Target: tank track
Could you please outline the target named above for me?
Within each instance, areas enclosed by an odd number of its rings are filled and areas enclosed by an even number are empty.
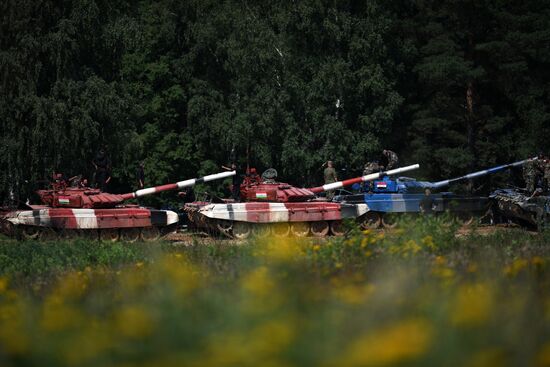
[[[417,213],[387,213],[374,211],[370,211],[363,215],[359,223],[361,228],[365,230],[368,229],[393,229],[397,224],[397,218],[404,216],[418,216],[423,214]],[[449,213],[465,226],[468,226],[477,221],[481,223],[493,224],[489,211],[483,212],[451,212]],[[435,212],[429,215],[439,215],[443,212]]]
[[[175,232],[177,228],[177,223],[161,227],[156,226],[146,227],[115,228],[93,229],[59,229],[50,227],[23,225],[16,226],[10,222],[4,219],[0,219],[0,232],[10,237],[20,240],[66,240],[80,238],[92,240],[99,240],[111,242],[123,241],[128,242],[135,242],[139,240],[147,242],[155,241],[160,239],[171,233]]]
[[[315,237],[338,236],[344,235],[344,229],[340,220],[328,221],[297,222],[259,223],[214,219],[204,216],[193,210],[187,210],[190,223],[189,229],[197,231],[206,231],[208,235],[221,235],[228,238],[241,240],[254,236],[260,238],[264,238],[269,236],[282,237],[286,237],[290,236],[297,237],[306,237],[311,236]]]

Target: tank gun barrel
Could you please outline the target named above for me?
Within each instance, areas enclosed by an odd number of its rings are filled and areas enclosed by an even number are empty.
[[[539,159],[536,157],[527,159],[508,164],[498,166],[484,170],[479,171],[462,176],[455,178],[436,182],[432,183],[431,188],[441,188],[460,181],[471,179],[483,176],[501,171],[506,169],[520,166],[524,164],[529,161]]]
[[[162,185],[159,186],[141,189],[134,192],[120,195],[124,201],[125,200],[140,197],[148,195],[165,191],[182,189],[188,187],[193,186],[198,183],[207,182],[211,181],[225,178],[230,177],[236,175],[236,171],[227,171],[229,172],[224,172],[205,176],[198,178],[181,181],[174,183]]]
[[[384,176],[389,176],[406,172],[417,169],[419,168],[419,164],[415,164],[407,166],[398,168],[391,170],[375,173],[332,183],[321,186],[307,189],[315,193],[319,193],[325,191],[332,190],[352,185],[356,183],[371,181],[375,180]]]

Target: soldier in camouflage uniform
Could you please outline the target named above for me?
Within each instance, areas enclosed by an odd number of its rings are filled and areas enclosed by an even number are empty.
[[[390,170],[398,167],[399,161],[398,157],[396,153],[390,150],[383,150],[383,155],[387,161],[387,166],[386,164],[385,170]]]
[[[379,172],[380,170],[380,166],[378,162],[376,161],[370,161],[365,164],[363,172],[363,176]],[[362,182],[362,188],[370,191],[372,187],[372,181],[368,181],[370,182]]]
[[[334,167],[333,166],[333,162],[331,161],[326,161],[327,166],[328,167],[324,169],[324,183],[327,184],[333,183],[338,181],[336,171]],[[330,200],[332,200],[335,194],[334,190],[328,190],[326,193],[326,197]]]
[[[543,164],[543,191],[547,192],[550,188],[550,160],[548,157],[544,157],[546,158],[541,162],[545,162]]]
[[[533,194],[535,190],[539,175],[541,166],[540,158],[539,160],[530,160],[525,163],[523,167],[523,177],[526,184],[526,190],[528,195]]]

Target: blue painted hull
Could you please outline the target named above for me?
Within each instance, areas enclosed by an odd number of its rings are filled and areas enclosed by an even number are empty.
[[[360,194],[335,197],[335,200],[350,203],[367,203],[369,210],[383,213],[420,213],[420,201],[424,198],[424,194],[392,194],[370,193]],[[431,195],[434,201],[435,208],[434,212],[442,212],[446,211],[455,212],[485,212],[489,206],[489,199],[486,197],[472,197],[455,195],[450,193],[437,193]]]

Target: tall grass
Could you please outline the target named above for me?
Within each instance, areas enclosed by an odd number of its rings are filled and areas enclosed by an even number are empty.
[[[457,238],[455,224],[441,217],[402,221],[396,229],[387,233],[352,229],[347,236],[328,240],[264,239],[238,245],[229,245],[223,241],[206,244],[198,242],[191,246],[176,246],[168,243],[146,244],[112,244],[77,241],[69,243],[14,242],[3,238],[0,247],[0,365],[90,365],[293,366],[317,365],[336,366],[403,365],[547,365],[550,361],[550,289],[548,235],[505,231],[486,236],[471,234]]]

